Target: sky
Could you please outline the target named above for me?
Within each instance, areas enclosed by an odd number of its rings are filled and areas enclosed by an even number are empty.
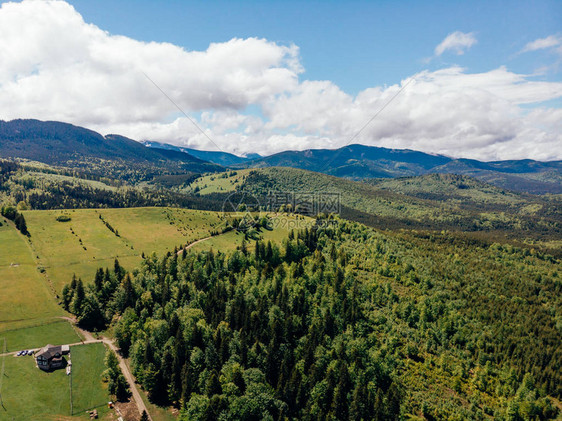
[[[0,119],[31,118],[62,121],[84,126],[104,134],[117,133],[139,140],[149,140],[202,149],[264,154],[313,148],[336,148],[351,143],[418,150],[450,156],[490,160],[528,158],[542,160],[562,159],[562,1],[399,1],[243,1],[57,1],[29,0],[21,2],[0,2]]]

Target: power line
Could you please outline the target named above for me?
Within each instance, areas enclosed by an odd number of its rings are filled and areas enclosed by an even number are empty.
[[[414,80],[414,77],[412,77],[382,106],[354,135],[353,135],[346,144],[340,147],[338,151],[333,157],[333,158],[326,163],[318,172],[323,172],[342,152],[342,148],[347,146],[361,134],[366,127],[370,125],[372,121],[376,119],[381,112],[399,95],[403,92],[406,87]]]
[[[224,152],[211,138],[196,122],[194,119],[193,119],[175,102],[160,88],[160,86],[155,83],[146,73],[142,72],[145,77],[168,99],[194,126],[216,147],[219,151]]]

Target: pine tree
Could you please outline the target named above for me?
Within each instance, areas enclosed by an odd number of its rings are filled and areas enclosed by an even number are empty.
[[[81,315],[85,297],[85,291],[82,280],[81,281],[80,277],[76,283],[76,287],[72,304],[71,309],[73,314],[79,316]]]
[[[62,295],[62,305],[65,310],[68,311],[70,310],[70,304],[72,300],[74,293],[74,292],[67,283],[64,287],[63,287],[61,295]]]
[[[99,268],[96,272],[96,273],[94,281],[94,288],[97,293],[99,293],[101,291],[103,284],[104,272],[102,268]]]

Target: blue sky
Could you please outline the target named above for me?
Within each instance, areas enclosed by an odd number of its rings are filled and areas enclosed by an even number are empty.
[[[340,147],[352,142],[391,148],[406,148],[450,156],[489,160],[530,158],[543,160],[562,159],[562,1],[307,1],[189,1],[27,0],[0,3],[0,119],[29,118],[63,121],[91,128],[103,134],[118,133],[137,140],[150,140],[209,150],[218,149],[239,154]]]
[[[283,44],[293,43],[299,46],[305,73],[301,76],[307,79],[332,81],[352,95],[370,86],[392,84],[423,69],[436,69],[446,65],[457,64],[478,73],[503,65],[518,73],[533,74],[536,70],[552,64],[553,59],[550,53],[543,51],[534,52],[532,60],[517,54],[528,42],[562,31],[562,1],[282,1],[146,1],[70,0],[85,19],[112,33],[126,35],[139,40],[169,42],[182,46],[189,50],[205,50],[211,42],[223,42],[235,38],[259,37]],[[455,31],[474,32],[479,42],[466,54],[459,56],[449,53],[426,63],[424,59],[432,56],[435,46],[448,34]],[[548,80],[561,80],[561,72],[552,71],[538,77]]]

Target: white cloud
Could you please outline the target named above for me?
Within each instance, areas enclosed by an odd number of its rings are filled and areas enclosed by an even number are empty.
[[[86,24],[81,17],[69,4],[59,1],[25,1],[21,3],[4,3],[0,9],[0,109],[4,118],[26,117],[31,116],[74,121],[78,119],[87,124],[107,124],[161,119],[170,113],[170,103],[146,78],[143,73],[147,74],[181,107],[187,111],[207,109],[242,109],[250,104],[263,101],[297,85],[297,74],[302,71],[298,61],[298,49],[295,45],[283,46],[261,39],[233,39],[227,42],[211,44],[206,51],[187,51],[175,45],[164,43],[145,43],[121,36],[110,35],[93,25]]]
[[[139,140],[148,139],[212,150],[217,149],[142,73],[148,74],[177,105],[190,114],[222,150],[238,153],[273,153],[288,149],[333,148],[345,145],[405,84],[406,80],[390,86],[367,88],[354,97],[330,81],[298,80],[303,71],[297,45],[280,45],[264,39],[233,39],[227,42],[211,44],[205,51],[189,51],[169,43],[141,42],[127,37],[110,34],[91,24],[87,24],[71,6],[61,1],[24,1],[20,3],[3,3],[0,12],[0,119],[32,118],[67,121],[105,133],[118,133]],[[562,83],[537,81],[502,67],[481,73],[470,73],[458,66],[433,71],[422,71],[353,142],[371,145],[412,149],[487,160],[524,158],[562,159],[562,109],[536,106],[542,102],[562,97]],[[449,50],[460,53],[476,42],[472,34],[453,33],[444,40],[436,54]],[[524,108],[525,103],[535,106],[530,111]]]
[[[537,51],[535,50],[549,49],[553,47],[558,47],[562,45],[562,37],[551,35],[545,38],[538,39],[527,44],[525,46],[522,50],[522,52]]]
[[[445,51],[450,50],[454,52],[458,55],[462,55],[467,50],[475,44],[478,43],[473,33],[464,33],[460,31],[456,31],[448,35],[435,49],[435,55],[438,56],[442,55]]]

